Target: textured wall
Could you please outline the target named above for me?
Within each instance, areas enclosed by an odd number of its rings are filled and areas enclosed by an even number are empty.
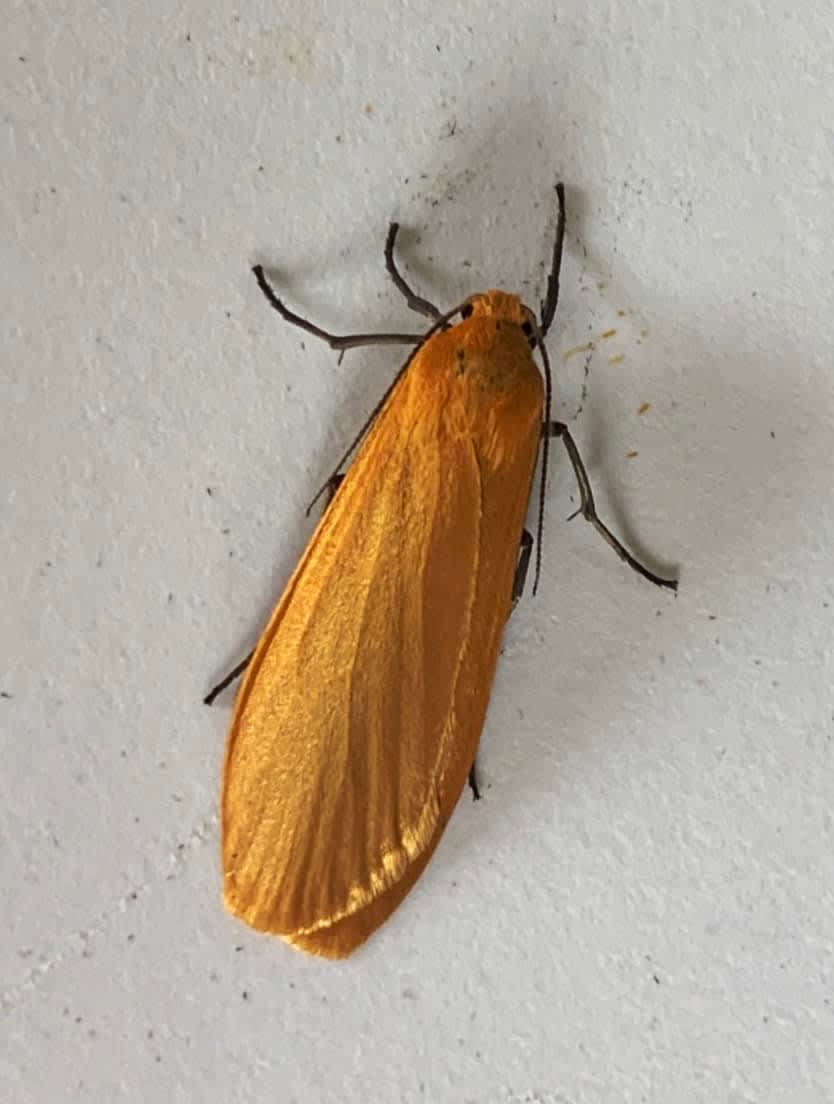
[[[0,504],[2,603],[0,675],[3,924],[1,1069],[7,1101],[596,1102],[829,1101],[834,1098],[834,707],[832,703],[834,352],[832,321],[832,3],[447,3],[284,1],[231,7],[127,0],[119,4],[9,4],[2,47]],[[635,579],[581,521],[565,524],[575,486],[563,457],[555,452],[542,585],[511,620],[482,744],[483,802],[463,800],[425,876],[387,927],[347,964],[316,962],[247,930],[224,913],[219,898],[217,796],[228,702],[208,712],[199,697],[251,642],[310,531],[302,507],[393,375],[399,354],[377,349],[337,358],[269,313],[248,272],[254,259],[270,264],[291,303],[337,331],[414,324],[381,268],[386,223],[399,216],[410,275],[444,305],[485,284],[517,289],[536,303],[552,231],[552,182],[567,181],[570,224],[562,306],[550,341],[561,415],[574,423],[605,515],[635,548],[682,573],[677,600]]]

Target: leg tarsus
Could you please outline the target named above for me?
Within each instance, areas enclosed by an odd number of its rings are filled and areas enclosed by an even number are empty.
[[[575,442],[568,427],[563,423],[552,421],[546,427],[547,436],[560,438],[564,444],[573,468],[579,489],[581,501],[578,511],[596,530],[621,558],[636,572],[657,586],[677,591],[679,581],[661,577],[647,568],[634,557],[598,517],[593,494],[588,475]]]
[[[481,799],[481,795],[477,780],[476,760],[473,762],[468,775],[468,784],[471,790],[474,802]]]
[[[385,248],[385,260],[386,268],[395,285],[405,298],[408,305],[414,311],[435,321],[441,317],[441,312],[429,301],[418,295],[413,291],[399,271],[394,258],[394,246],[399,228],[398,222],[392,222],[389,227]]]
[[[241,662],[218,683],[203,699],[203,703],[207,705],[211,705],[222,691],[243,674],[250,662],[254,654],[254,648]]]
[[[523,594],[529,567],[533,545],[533,537],[525,527],[522,533],[519,554],[514,576],[511,597],[513,610]]]

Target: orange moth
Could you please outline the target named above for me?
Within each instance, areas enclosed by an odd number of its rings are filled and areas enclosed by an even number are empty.
[[[495,290],[472,296],[446,315],[413,292],[400,274],[392,256],[398,225],[391,225],[385,250],[387,269],[411,307],[432,320],[427,333],[333,336],[294,314],[278,299],[259,265],[253,271],[269,303],[282,317],[340,350],[378,342],[416,346],[328,484],[333,495],[253,652],[207,696],[207,703],[243,672],[228,739],[222,793],[222,859],[225,902],[233,914],[309,953],[336,958],[349,954],[388,918],[425,868],[468,779],[477,798],[474,763],[505,623],[523,588],[533,541],[523,526],[538,456],[543,455],[534,590],[539,578],[548,441],[561,438],[578,478],[582,513],[627,563],[657,585],[675,589],[676,581],[658,577],[640,564],[599,520],[584,467],[568,427],[551,421],[551,376],[543,340],[556,310],[565,223],[564,189],[559,183],[557,229],[550,276],[539,319],[516,296]],[[358,445],[357,454],[343,478],[338,472]]]

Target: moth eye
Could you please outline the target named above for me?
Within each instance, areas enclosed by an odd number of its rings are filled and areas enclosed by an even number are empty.
[[[522,323],[521,327],[522,331],[527,338],[529,344],[531,349],[536,347],[537,341],[534,332],[534,328],[529,318]]]
[[[466,303],[461,309],[460,314],[463,319],[469,318],[473,312],[473,307],[471,303]]]

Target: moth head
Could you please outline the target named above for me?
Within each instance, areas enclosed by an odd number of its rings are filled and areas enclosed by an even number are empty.
[[[506,322],[520,327],[532,346],[535,344],[536,322],[532,311],[523,303],[519,297],[499,290],[492,290],[470,296],[465,302],[460,311],[461,318],[485,319],[489,318],[499,322]]]

